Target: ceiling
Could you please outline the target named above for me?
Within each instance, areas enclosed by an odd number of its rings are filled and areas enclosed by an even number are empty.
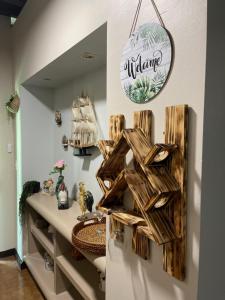
[[[41,70],[23,83],[24,86],[29,85],[35,86],[44,87],[56,88],[74,79],[85,75],[106,65],[106,54],[107,30],[107,26],[108,25],[104,24],[93,32],[55,60]],[[93,59],[83,57],[84,53],[88,54],[89,53],[94,55]]]
[[[4,15],[5,16],[17,18],[24,6],[27,0],[0,0],[0,15]]]

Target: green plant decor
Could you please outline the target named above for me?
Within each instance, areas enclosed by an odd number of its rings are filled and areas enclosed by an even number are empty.
[[[35,193],[38,193],[40,190],[40,182],[34,181],[27,181],[23,186],[23,190],[20,198],[19,205],[19,213],[20,223],[23,224],[24,224],[25,220],[26,202],[26,199]]]
[[[126,94],[133,102],[140,103],[146,102],[150,99],[154,97],[160,90],[164,83],[165,79],[165,74],[161,73],[159,73],[151,80],[150,78],[146,77],[140,77],[142,78],[136,80],[133,85],[129,85],[125,86],[125,90]]]

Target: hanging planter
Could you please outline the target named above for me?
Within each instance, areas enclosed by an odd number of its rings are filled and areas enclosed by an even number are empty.
[[[18,112],[20,104],[20,100],[18,95],[16,94],[11,96],[9,101],[6,103],[6,107],[9,112],[15,114]]]

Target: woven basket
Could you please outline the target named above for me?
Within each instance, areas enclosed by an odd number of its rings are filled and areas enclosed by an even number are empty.
[[[106,238],[106,234],[105,233],[106,229],[105,222],[106,224],[106,219],[104,218],[100,221],[96,218],[85,221],[80,222],[74,226],[72,233],[72,242],[74,247],[78,249],[93,253],[93,254],[100,255],[105,255],[106,249],[105,243]]]

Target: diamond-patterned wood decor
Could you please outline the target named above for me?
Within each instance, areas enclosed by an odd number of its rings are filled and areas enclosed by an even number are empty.
[[[184,280],[185,272],[186,228],[186,193],[187,159],[187,139],[188,105],[166,107],[165,144],[153,144],[151,140],[151,130],[152,112],[148,110],[134,113],[134,129],[124,129],[125,120],[123,115],[110,116],[110,140],[99,142],[99,148],[104,158],[96,176],[104,195],[100,201],[97,208],[111,215],[111,235],[121,239],[120,233],[124,225],[133,227],[133,239],[132,243],[134,251],[143,258],[148,259],[150,250],[149,245],[150,239],[163,247],[163,267],[166,272],[180,280]],[[132,196],[133,210],[126,210],[123,206],[123,195],[128,188]],[[133,151],[133,168],[126,166],[125,159],[129,150]]]

